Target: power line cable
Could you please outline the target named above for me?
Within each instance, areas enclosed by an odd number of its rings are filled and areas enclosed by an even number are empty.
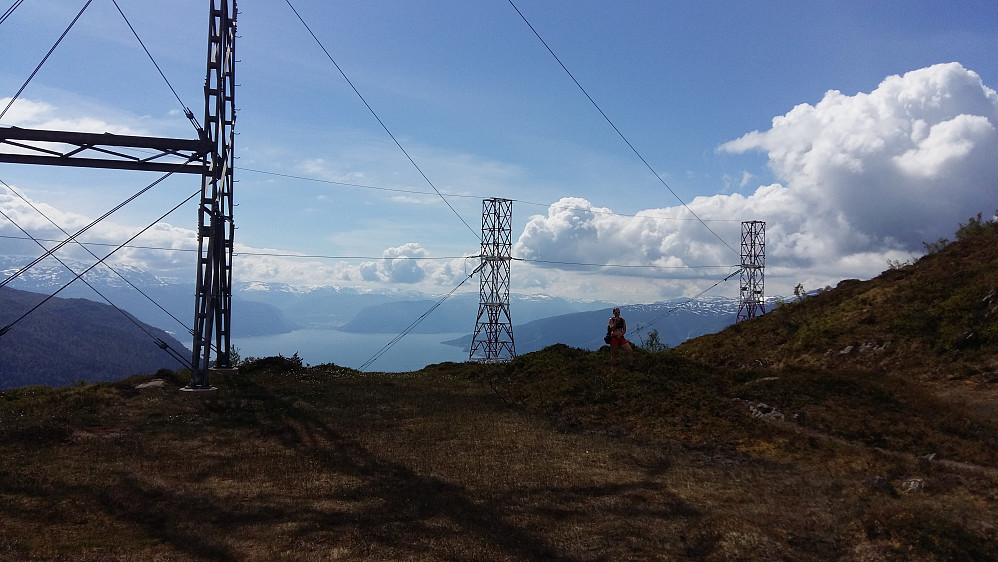
[[[130,197],[68,238],[64,240],[22,268],[0,283],[1,288],[53,253],[66,245],[112,214],[172,175],[174,172],[172,171],[165,174]]]
[[[124,20],[156,69],[167,85],[183,109],[186,117],[188,118],[198,133],[199,137],[204,133],[203,129],[196,119],[192,111],[184,104],[179,95],[170,82],[130,22],[118,4],[117,0],[111,0]]]
[[[149,246],[131,245],[126,246],[131,249],[136,249],[179,252],[198,252],[197,248],[176,248]],[[81,246],[108,247],[112,247],[116,244],[94,242],[77,242],[76,243]],[[0,239],[23,240],[27,240],[29,237],[6,235],[0,235]],[[44,242],[57,242],[62,241],[57,239],[37,238],[37,240]]]
[[[734,276],[742,272],[739,265],[739,268],[711,286],[699,293],[685,302],[670,309],[649,321],[643,324],[639,324],[635,329],[635,333],[637,333],[643,347],[645,343],[640,331],[649,327],[660,320],[671,314],[683,306],[698,299],[706,293],[720,285],[722,283],[727,281]]]
[[[420,323],[457,291],[464,283],[470,279],[488,263],[484,261],[476,268],[454,288],[431,306],[428,310],[421,315],[399,334],[384,346],[358,369],[363,371],[412,331]]]
[[[94,268],[102,263],[129,243],[144,233],[172,213],[201,193],[201,190],[198,190],[138,232],[95,263],[81,272],[76,274],[74,278],[65,284],[55,292],[48,296],[22,315],[4,327],[0,328],[0,337],[6,334],[12,327],[25,318],[62,291],[75,281],[81,278]],[[182,360],[175,351],[170,354],[187,368],[194,370],[192,363],[186,360]],[[157,345],[163,349],[168,350],[170,346],[161,340],[157,339]]]
[[[692,218],[670,217],[657,217],[649,215],[644,215],[645,217],[658,220],[677,221],[721,222],[740,222],[740,219],[710,219]],[[541,203],[515,199],[511,200],[522,204],[546,207],[550,209],[555,209],[574,208],[570,205],[566,204],[562,205]],[[593,214],[626,217],[639,217],[639,214],[634,214],[620,213],[589,208],[591,209],[580,209]]]
[[[250,172],[300,180],[367,189],[401,193],[433,196],[434,195],[450,197],[479,198],[481,196],[474,195],[446,193],[438,192],[434,193],[410,189],[394,188],[374,186],[342,182],[331,180],[273,172],[262,170],[239,167],[237,169],[246,172]]]
[[[397,146],[424,179],[450,209],[478,240],[481,241],[481,237],[457,211],[437,188],[401,144],[345,73],[291,3],[290,0],[286,0],[287,3],[302,24],[344,79]]]
[[[512,0],[508,0],[509,3],[533,33],[591,103],[630,149],[652,173],[655,177],[706,229],[734,253],[739,253],[708,226],[675,192],[656,171],[644,157],[633,145],[608,116],[566,66],[539,33],[526,18]]]
[[[11,99],[5,108],[0,113],[1,120],[13,104],[51,55],[92,2],[92,0],[88,0],[83,7],[36,67],[25,82]]]
[[[106,267],[150,302],[186,329],[192,336],[195,331],[167,310],[140,288],[133,283],[113,267],[105,263]],[[67,236],[71,235],[22,195],[0,179],[0,184],[3,184],[6,188],[17,196],[51,224]],[[44,250],[46,249],[41,242],[15,223],[10,217],[6,217],[16,226],[29,237],[33,240]],[[88,253],[95,259],[99,259],[98,256],[78,240],[74,240],[76,244]],[[85,279],[81,279],[89,286],[109,304],[117,309],[117,307],[94,287],[89,284]],[[72,272],[71,268],[60,260],[57,256],[53,255],[56,259]]]
[[[729,265],[702,265],[668,266],[641,264],[624,264],[580,262],[531,258],[523,258],[512,256],[512,260],[530,263],[592,267],[632,269],[655,269],[659,270],[708,269],[729,268]],[[374,261],[397,258],[390,256],[332,255],[268,252],[234,251],[233,256],[283,257],[290,258],[315,259],[355,260],[370,260]],[[477,258],[482,256],[396,256],[402,258],[419,261],[434,261]],[[197,249],[129,245],[127,248],[174,252],[196,252]],[[114,246],[113,244],[92,242],[75,242],[83,246]],[[29,239],[22,236],[0,235],[0,239]],[[37,238],[43,242],[59,242],[53,239]]]
[[[0,17],[0,25],[2,25],[15,10],[22,4],[24,0],[16,0]]]
[[[239,171],[269,175],[291,179],[373,190],[408,194],[432,196],[437,194],[413,189],[393,188],[343,182],[338,181],[269,171],[256,169],[239,167]],[[707,219],[672,217],[657,217],[646,215],[657,220],[680,221],[725,222],[740,222],[740,219]],[[552,209],[573,208],[567,204],[563,205],[535,202],[519,199],[510,199],[511,201],[522,204],[549,208]],[[629,217],[637,217],[640,215],[613,212],[596,209],[585,209],[590,213],[602,215]],[[466,194],[442,193],[445,197],[483,199],[483,196]]]
[[[311,259],[350,260],[370,260],[374,261],[401,258],[418,261],[433,261],[480,258],[480,255],[463,256],[389,256],[333,255],[268,252],[233,251],[234,256],[278,257]],[[578,262],[529,258],[523,258],[512,256],[511,260],[529,263],[535,263],[587,267],[617,268],[626,269],[685,270],[730,268],[730,265],[700,265],[670,266],[635,264],[625,264]],[[197,252],[197,249],[128,245],[129,249],[138,249],[173,252]],[[82,246],[114,246],[113,244],[93,242],[76,242]],[[15,239],[26,240],[30,238],[21,236],[0,235],[0,239]],[[59,240],[52,239],[38,238],[41,242],[58,242]]]
[[[372,256],[350,255],[339,256],[318,254],[308,254],[280,252],[267,252],[233,251],[234,256],[284,257],[291,258],[320,259],[357,260],[373,260],[396,259],[390,256]],[[170,252],[198,252],[197,248],[175,248],[160,246],[127,245],[127,248]],[[396,256],[398,257],[412,260],[433,261],[475,258],[480,256]],[[103,246],[115,246],[115,244],[95,242],[75,242],[79,245],[98,247]],[[24,236],[0,235],[0,239],[22,240],[35,239]],[[58,242],[61,240],[42,238],[36,239],[43,242]]]
[[[606,264],[549,260],[511,257],[512,260],[533,263],[540,263],[562,265],[597,267],[620,268],[653,269],[699,269],[728,268],[732,266],[726,265],[681,266],[664,266],[636,264]]]
[[[173,358],[179,360],[183,366],[189,366],[189,361],[184,360],[180,354],[171,348],[162,339],[157,337],[150,332],[135,318],[117,306],[105,295],[83,277],[77,277],[106,302],[110,306],[120,313],[148,336],[159,346],[170,354]],[[44,250],[44,245],[39,241],[34,239],[28,232],[9,216],[0,209],[0,214],[13,224],[20,230],[30,237]],[[51,256],[72,274],[77,275],[74,270],[57,256]]]

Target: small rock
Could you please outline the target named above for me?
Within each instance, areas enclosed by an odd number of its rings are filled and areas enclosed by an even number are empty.
[[[867,479],[867,486],[872,490],[886,493],[893,496],[897,494],[893,487],[885,477],[877,475]]]
[[[915,493],[922,492],[925,487],[925,482],[923,479],[915,477],[906,479],[901,486],[901,490],[906,493]]]
[[[753,417],[763,419],[776,419],[782,422],[785,418],[784,414],[775,408],[761,402],[755,405],[750,404],[749,407]]]
[[[155,379],[135,386],[136,389],[155,388],[159,388],[165,386],[165,380],[161,379]]]

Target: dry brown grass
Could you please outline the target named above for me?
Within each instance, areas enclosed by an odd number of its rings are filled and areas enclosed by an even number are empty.
[[[703,404],[680,408],[650,382],[657,374],[609,372],[604,353],[586,354],[553,349],[519,360],[501,372],[472,365],[441,365],[413,374],[360,374],[330,366],[303,368],[279,362],[244,368],[240,375],[212,380],[220,388],[214,397],[195,397],[179,392],[175,376],[165,388],[133,389],[148,376],[110,385],[91,385],[55,390],[32,388],[0,393],[0,559],[145,560],[756,560],[985,559],[998,556],[995,467],[959,466],[921,460],[908,453],[884,451],[794,424],[760,422],[732,402],[720,381],[705,381],[717,403],[696,395],[676,368],[674,387]],[[646,370],[666,360],[645,354],[638,356]],[[906,492],[905,482],[918,478],[925,486]],[[563,368],[540,374],[550,362]],[[643,399],[661,404],[657,414]]]

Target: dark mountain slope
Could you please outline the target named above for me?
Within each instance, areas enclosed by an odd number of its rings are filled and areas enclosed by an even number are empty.
[[[190,357],[190,352],[184,345],[162,330],[143,324],[145,332],[112,307],[84,299],[63,299],[55,297],[15,324],[0,339],[0,389],[39,384],[54,386],[68,385],[79,381],[111,381],[137,374],[152,373],[162,368],[181,369],[180,363],[159,347],[152,338],[159,338],[184,357]],[[7,326],[44,299],[45,295],[0,287],[0,326]]]

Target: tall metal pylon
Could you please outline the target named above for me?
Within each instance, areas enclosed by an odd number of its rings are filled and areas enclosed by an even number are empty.
[[[237,10],[235,0],[213,0],[210,14],[205,92],[205,117],[202,137],[211,148],[202,177],[202,189],[198,213],[199,217],[198,242],[199,248],[194,335],[192,358],[193,373],[188,389],[205,390],[210,388],[208,373],[210,369],[232,369],[230,353],[232,262],[234,229],[233,214],[234,159],[235,89],[235,47]],[[216,364],[210,364],[213,334],[216,352]]]
[[[0,127],[0,149],[14,148],[13,152],[0,151],[0,162],[193,174],[202,175],[198,234],[199,252],[193,337],[192,376],[188,390],[205,390],[210,388],[208,377],[213,336],[218,357],[213,368],[230,370],[231,284],[233,240],[233,129],[235,121],[234,92],[236,17],[236,0],[210,0],[208,49],[205,85],[205,122],[203,127],[196,123],[192,112],[185,109],[188,117],[197,128],[198,140],[184,139]],[[120,149],[137,149],[143,152],[141,158],[125,153]]]
[[[481,256],[480,301],[474,333],[469,355],[469,360],[485,362],[507,361],[516,357],[510,313],[509,297],[512,229],[512,200],[493,198],[483,200]]]
[[[740,302],[736,322],[749,319],[765,313],[764,304],[765,250],[765,221],[742,221],[741,226],[741,262],[740,285]]]

